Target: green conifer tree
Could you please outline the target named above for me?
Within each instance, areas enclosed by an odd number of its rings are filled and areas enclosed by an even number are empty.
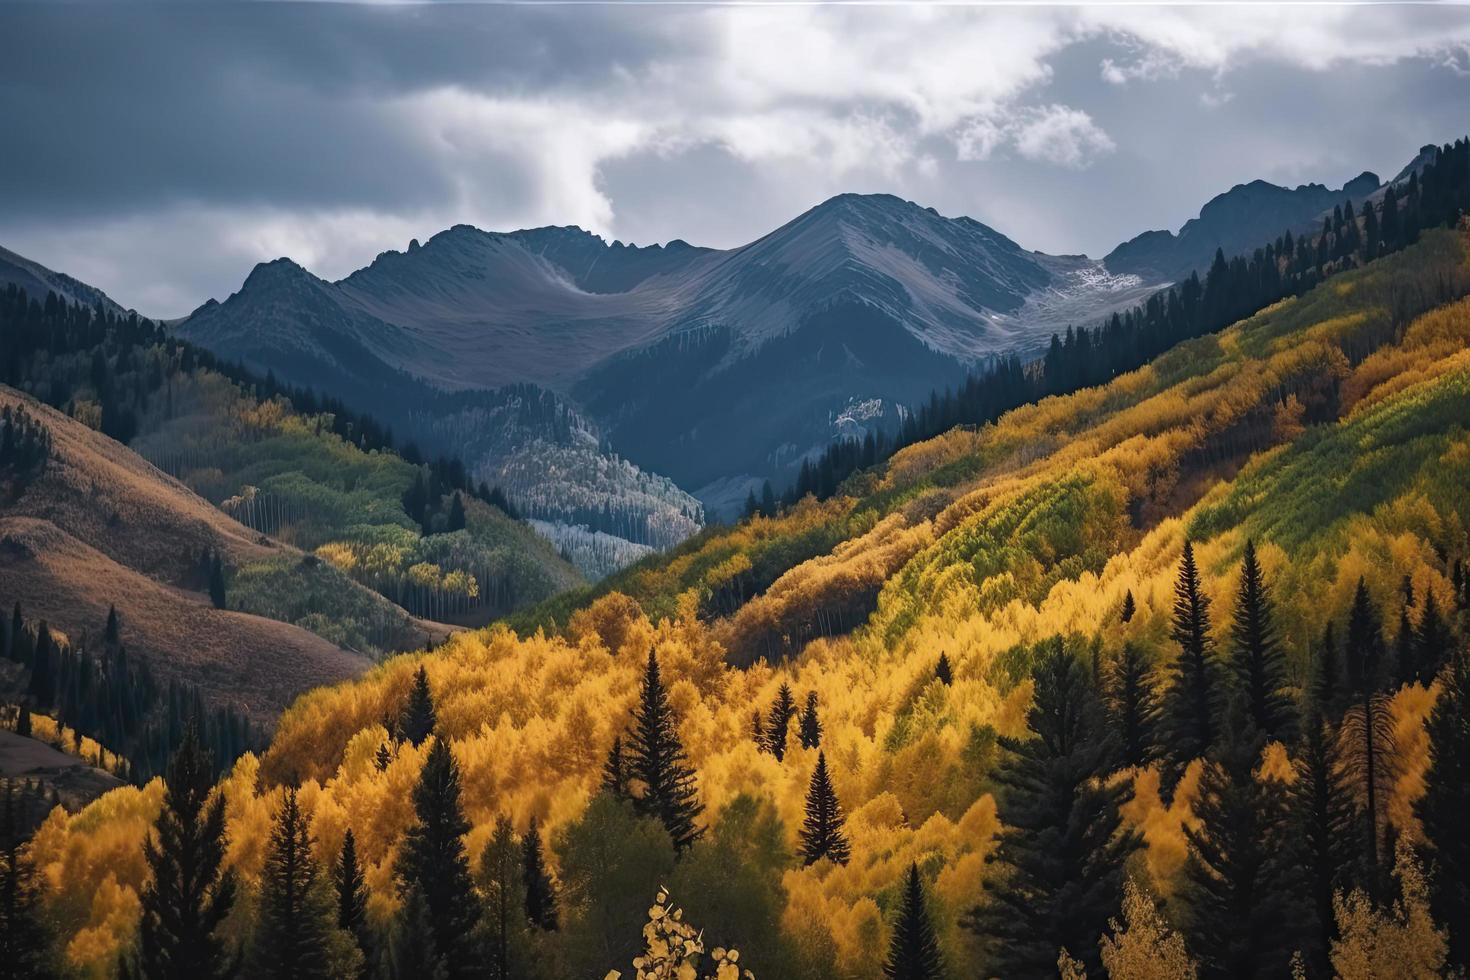
[[[622,736],[615,736],[608,753],[602,772],[602,790],[617,799],[622,799],[627,796],[626,775]]]
[[[936,666],[935,675],[937,679],[946,686],[951,686],[953,682],[952,667],[946,653],[942,651]]]
[[[983,903],[967,916],[966,925],[988,943],[990,976],[1039,977],[1055,974],[1058,950],[1065,948],[1081,958],[1091,976],[1101,975],[1099,938],[1122,902],[1125,860],[1140,846],[1139,834],[1123,827],[1119,808],[1132,794],[1127,782],[1101,779],[1112,769],[1117,754],[1086,668],[1055,638],[1036,650],[1033,703],[1028,715],[1029,739],[1001,738],[1006,755],[995,777],[1002,791],[999,815],[1004,827],[991,860],[1001,865]]]
[[[388,957],[386,969],[388,980],[452,980],[444,958],[436,947],[434,923],[426,898],[417,887],[411,887],[403,897],[388,940]]]
[[[544,930],[553,931],[558,928],[558,906],[556,892],[546,864],[538,820],[533,814],[522,842],[522,861],[526,916],[533,925]]]
[[[445,526],[448,532],[453,532],[464,530],[466,526],[466,517],[463,503],[460,492],[456,491],[452,498],[450,509]]]
[[[208,589],[212,604],[217,609],[225,609],[227,605],[226,585],[222,561],[218,553],[214,553],[210,565]]]
[[[0,890],[0,980],[45,980],[56,975],[49,958],[49,937],[40,903],[40,892],[36,872],[25,850],[19,810],[23,800],[18,800],[14,783],[7,779],[4,783],[3,807],[0,811]]]
[[[633,797],[634,810],[640,815],[657,817],[666,829],[678,852],[683,852],[701,836],[704,830],[695,824],[704,807],[698,801],[695,772],[689,764],[675,727],[675,721],[666,690],[661,681],[656,654],[650,650],[639,702],[635,710],[630,749],[631,776],[642,783],[643,792]]]
[[[445,739],[435,738],[413,794],[417,822],[405,833],[398,860],[397,872],[401,895],[421,894],[427,906],[436,951],[442,957],[450,980],[473,977],[475,968],[474,932],[481,910],[475,895],[463,838],[471,828],[462,811],[459,769]]]
[[[1291,823],[1304,901],[1302,909],[1300,948],[1313,976],[1330,976],[1330,944],[1338,937],[1332,899],[1337,892],[1346,890],[1350,882],[1349,870],[1355,857],[1353,831],[1355,823],[1351,796],[1343,778],[1336,731],[1330,726],[1315,703],[1309,702],[1304,712],[1300,740],[1293,763],[1297,778],[1290,790]]]
[[[804,824],[799,834],[801,856],[806,866],[825,858],[844,865],[850,860],[850,846],[844,831],[845,820],[833,786],[823,752],[819,752],[817,763],[812,775],[806,800]]]
[[[1130,588],[1125,595],[1120,615],[1121,622],[1125,623],[1129,623],[1136,614],[1136,602]]]
[[[803,748],[811,749],[820,747],[823,730],[818,714],[818,696],[816,691],[809,691],[800,720],[799,729],[800,742]]]
[[[944,969],[936,935],[926,907],[922,882],[916,862],[911,863],[894,927],[884,971],[887,980],[941,980],[944,976]]]
[[[1414,679],[1428,687],[1449,660],[1454,646],[1453,633],[1441,612],[1433,588],[1426,591],[1423,608],[1414,638],[1417,673]]]
[[[770,709],[766,732],[767,748],[779,761],[783,760],[790,723],[796,712],[793,694],[788,684],[783,682],[778,690],[778,694]]]
[[[426,667],[421,664],[416,673],[402,717],[401,726],[403,737],[417,748],[435,730],[436,720],[434,702],[427,675]]]
[[[516,841],[510,819],[502,814],[480,859],[480,880],[486,903],[486,926],[488,937],[488,972],[492,980],[520,980],[527,975],[528,950],[527,943],[526,891],[523,879],[522,847]]]
[[[1269,589],[1265,582],[1253,541],[1248,539],[1244,551],[1236,607],[1233,614],[1232,633],[1233,649],[1232,664],[1238,689],[1244,694],[1252,725],[1268,739],[1285,741],[1290,739],[1294,722],[1294,704],[1285,689],[1285,658],[1276,640]]]
[[[1290,924],[1291,865],[1288,859],[1290,838],[1285,787],[1275,779],[1255,777],[1265,737],[1255,729],[1245,704],[1236,703],[1224,738],[1205,766],[1194,808],[1198,827],[1184,827],[1190,853],[1186,863],[1186,885],[1181,894],[1186,939],[1205,980],[1287,976],[1295,933]]]
[[[1385,884],[1391,862],[1382,862],[1384,834],[1387,828],[1387,809],[1396,772],[1396,749],[1388,697],[1381,691],[1384,679],[1382,626],[1364,580],[1360,578],[1349,615],[1346,647],[1347,685],[1351,703],[1342,723],[1344,769],[1350,774],[1361,812],[1365,882],[1371,890]]]
[[[226,843],[224,795],[209,796],[213,782],[213,760],[200,744],[196,729],[190,725],[168,767],[163,808],[143,851],[151,874],[140,898],[142,910],[138,951],[139,972],[149,980],[201,980],[232,975],[237,959],[227,951],[219,928],[233,906],[236,893],[235,871],[223,867]]]
[[[1205,756],[1216,739],[1220,691],[1210,638],[1209,599],[1203,592],[1191,542],[1186,540],[1176,585],[1171,636],[1180,647],[1180,653],[1174,664],[1172,682],[1165,696],[1161,723],[1163,744],[1167,745],[1176,774],[1193,759]]]
[[[337,926],[351,935],[362,955],[364,965],[373,963],[375,952],[371,927],[367,918],[368,892],[364,873],[358,858],[354,831],[349,827],[345,833],[339,857],[333,868],[333,880],[337,903]],[[365,976],[370,972],[365,968],[361,974]]]
[[[1470,970],[1470,834],[1466,833],[1465,822],[1470,810],[1470,658],[1462,651],[1455,655],[1441,677],[1443,685],[1426,725],[1430,743],[1424,795],[1414,804],[1415,814],[1419,818],[1433,864],[1432,907],[1437,921],[1449,930],[1449,965]]]
[[[1141,767],[1150,764],[1157,756],[1156,732],[1159,718],[1158,696],[1155,689],[1154,670],[1142,648],[1130,641],[1126,642],[1111,672],[1107,701],[1108,715],[1118,744],[1121,764]]]
[[[258,929],[252,945],[253,974],[283,980],[312,980],[330,977],[329,943],[334,924],[330,915],[332,910],[319,883],[319,870],[311,852],[312,844],[307,821],[300,809],[295,788],[289,786],[272,828],[261,878]]]

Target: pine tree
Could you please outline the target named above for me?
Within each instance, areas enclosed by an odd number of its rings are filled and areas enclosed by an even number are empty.
[[[763,483],[761,498],[760,511],[762,515],[769,518],[776,516],[777,510],[777,504],[772,485],[768,479]]]
[[[1232,722],[1214,757],[1206,762],[1193,808],[1199,826],[1183,828],[1190,848],[1182,897],[1187,942],[1206,980],[1286,976],[1294,937],[1291,927],[1289,843],[1285,786],[1275,779],[1255,777],[1254,771],[1266,739],[1256,730],[1245,704],[1234,706]]]
[[[115,645],[120,642],[120,623],[115,605],[110,605],[104,632],[104,643],[111,645]]]
[[[941,980],[944,972],[936,935],[927,910],[919,871],[916,863],[911,863],[891,939],[884,974],[887,980]]]
[[[1121,622],[1126,624],[1130,622],[1136,613],[1136,603],[1131,588],[1125,594],[1120,616]]]
[[[527,832],[522,841],[522,858],[526,916],[533,925],[544,930],[553,931],[558,928],[558,905],[555,889],[546,866],[537,818],[532,815]]]
[[[523,878],[522,848],[516,843],[510,819],[502,814],[498,819],[491,839],[487,844],[480,860],[480,875],[487,913],[489,976],[494,980],[520,980],[525,974],[527,917],[527,895]]]
[[[1338,653],[1333,623],[1329,621],[1324,628],[1322,640],[1313,661],[1309,691],[1310,701],[1323,716],[1325,720],[1334,721],[1340,718],[1345,706],[1343,668]]]
[[[1157,755],[1156,731],[1159,717],[1158,697],[1155,690],[1154,671],[1142,649],[1132,642],[1127,642],[1113,667],[1107,701],[1108,715],[1119,746],[1120,760],[1123,765],[1141,767],[1150,764]]]
[[[804,709],[800,718],[799,735],[802,747],[808,749],[818,748],[821,743],[823,729],[818,714],[818,696],[816,691],[810,691],[807,696]]]
[[[1416,662],[1417,649],[1414,629],[1409,616],[1409,605],[1405,604],[1401,610],[1399,629],[1395,639],[1395,649],[1394,660],[1397,671],[1396,682],[1401,685],[1411,683],[1417,679],[1419,672]]]
[[[779,761],[784,760],[784,755],[789,725],[796,712],[793,694],[788,684],[783,682],[778,690],[777,696],[770,709],[766,732],[767,748]]]
[[[1011,978],[1054,975],[1058,950],[1064,948],[1082,958],[1090,975],[1100,975],[1099,938],[1123,899],[1124,863],[1141,842],[1136,832],[1123,828],[1119,808],[1132,794],[1127,782],[1101,779],[1113,766],[1116,750],[1102,719],[1102,710],[1083,665],[1055,639],[1036,651],[1033,703],[1028,715],[1029,739],[1001,738],[1006,755],[995,776],[1002,791],[999,816],[1004,826],[991,860],[1005,866],[987,890],[986,902],[968,915],[966,924],[991,946],[990,974]]]
[[[1417,676],[1413,678],[1428,687],[1448,661],[1454,642],[1450,627],[1440,612],[1434,591],[1430,588],[1426,594],[1423,609],[1414,637]]]
[[[446,523],[446,531],[453,532],[464,530],[466,526],[466,516],[460,493],[456,491],[453,496],[449,513]]]
[[[1426,725],[1430,743],[1424,795],[1413,806],[1426,838],[1428,854],[1433,861],[1432,906],[1436,919],[1449,930],[1449,963],[1455,967],[1470,968],[1470,836],[1465,833],[1466,814],[1470,814],[1470,658],[1463,651],[1456,654],[1442,676],[1442,688]]]
[[[256,960],[254,973],[280,980],[303,980],[329,977],[328,940],[333,924],[318,879],[318,867],[311,853],[312,841],[305,816],[301,812],[294,786],[288,789],[272,829],[261,879],[258,931],[251,950]]]
[[[953,682],[952,670],[950,662],[945,652],[941,652],[939,659],[936,666],[935,675],[938,680],[946,686],[951,686]]]
[[[353,936],[365,964],[371,964],[374,958],[373,953],[372,933],[367,917],[368,894],[365,877],[358,859],[354,832],[349,827],[345,833],[339,858],[333,869],[333,880],[337,902],[337,926]]]
[[[627,796],[626,778],[622,736],[615,736],[602,769],[602,790],[615,798],[621,799]]]
[[[417,820],[404,836],[397,867],[401,895],[419,892],[426,903],[434,937],[434,947],[444,961],[450,980],[474,975],[473,933],[479,918],[463,837],[471,828],[462,811],[459,769],[444,739],[436,738],[425,762],[413,796]]]
[[[23,848],[24,843],[14,783],[5,779],[3,808],[0,812],[0,901],[0,980],[44,980],[55,975],[48,958],[49,938],[42,914],[36,871]]]
[[[638,706],[635,710],[630,749],[631,776],[643,783],[643,793],[633,797],[634,808],[639,815],[657,817],[663,824],[678,851],[682,852],[702,836],[704,830],[695,823],[704,808],[697,798],[696,778],[677,733],[671,706],[660,676],[656,654],[650,650]]]
[[[1324,718],[1318,705],[1310,702],[1304,713],[1300,743],[1294,763],[1297,778],[1290,791],[1291,822],[1304,895],[1301,948],[1314,976],[1330,976],[1329,952],[1337,933],[1333,902],[1334,894],[1347,888],[1349,868],[1354,857],[1352,832],[1355,822],[1350,794],[1343,781],[1336,733]]]
[[[768,749],[764,725],[763,714],[758,707],[752,713],[751,736],[759,752],[765,753]]]
[[[1360,578],[1349,615],[1346,650],[1347,675],[1351,704],[1342,724],[1344,767],[1351,775],[1362,812],[1362,834],[1367,882],[1371,890],[1383,882],[1388,869],[1380,860],[1389,797],[1395,773],[1393,724],[1387,697],[1381,691],[1383,676],[1383,641],[1381,624],[1364,581]]]
[[[34,648],[28,693],[39,708],[48,708],[55,704],[56,696],[56,682],[54,671],[55,648],[47,623],[43,619],[38,626]]]
[[[412,887],[404,896],[389,937],[387,973],[389,980],[451,980],[444,957],[436,947],[434,923],[426,898],[417,887]]]
[[[1240,582],[1232,626],[1233,654],[1232,663],[1238,687],[1243,693],[1253,726],[1269,739],[1289,740],[1294,719],[1294,705],[1285,690],[1285,669],[1284,656],[1276,640],[1269,589],[1264,580],[1253,541],[1247,539],[1242,563]]]
[[[201,980],[233,974],[234,963],[217,931],[234,904],[236,889],[235,871],[223,867],[226,842],[224,797],[220,793],[209,799],[213,781],[213,758],[201,747],[195,727],[190,725],[168,767],[163,808],[143,851],[152,876],[140,897],[142,912],[138,952],[140,973],[151,980]]]
[[[846,864],[850,858],[850,846],[843,829],[845,821],[829,775],[824,752],[819,752],[818,760],[812,775],[806,800],[804,824],[799,834],[802,862],[808,866],[825,857],[838,864]]]
[[[208,587],[212,604],[217,609],[225,609],[227,605],[226,587],[222,562],[219,555],[215,553],[212,558],[210,566]]]
[[[1173,667],[1173,679],[1164,699],[1161,732],[1176,771],[1181,771],[1191,760],[1204,756],[1215,742],[1219,692],[1210,641],[1209,599],[1202,591],[1192,543],[1186,540],[1176,586],[1171,637],[1180,645],[1180,653]]]
[[[436,716],[433,698],[428,679],[426,667],[421,664],[416,673],[402,717],[401,728],[404,737],[416,747],[422,744],[427,737],[434,732],[436,725]]]

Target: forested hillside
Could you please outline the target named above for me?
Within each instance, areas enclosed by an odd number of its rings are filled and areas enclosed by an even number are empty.
[[[319,949],[311,975],[601,977],[610,970],[671,977],[683,962],[720,977],[1152,977],[1437,977],[1470,965],[1462,771],[1470,716],[1466,561],[1470,559],[1470,226],[1384,233],[1386,201],[1275,256],[1278,275],[1300,258],[1317,278],[1278,294],[1227,328],[1195,331],[1142,365],[909,445],[834,489],[715,531],[525,618],[520,635],[498,624],[305,696],[287,712],[263,755],[244,755],[213,792],[203,759],[186,746],[163,782],[112,792],[76,816],[53,812],[24,855],[45,882],[36,899],[56,963],[78,975],[108,976],[121,959],[145,965],[180,948],[165,931],[178,864],[202,853],[210,948],[193,952],[202,975],[219,975],[237,947],[252,962]],[[191,828],[172,852],[140,847],[153,824]],[[704,932],[687,946],[656,941],[688,923]]]

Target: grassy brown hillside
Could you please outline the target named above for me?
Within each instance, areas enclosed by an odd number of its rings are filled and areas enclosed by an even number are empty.
[[[21,605],[28,618],[46,621],[79,645],[90,635],[94,646],[113,603],[121,610],[124,639],[131,652],[144,654],[156,676],[197,685],[210,704],[230,704],[256,724],[269,728],[278,714],[302,691],[355,676],[371,665],[368,657],[342,649],[301,627],[242,612],[214,608],[206,595],[167,585],[121,563],[49,522],[30,517],[4,517],[0,519],[0,594]]]
[[[0,408],[22,406],[45,426],[51,437],[50,455],[39,475],[20,486],[12,483],[0,503],[0,515],[45,521],[121,566],[162,584],[196,590],[206,600],[197,572],[202,551],[218,553],[228,576],[235,570],[250,567],[249,588],[226,600],[230,608],[297,622],[340,643],[344,631],[333,620],[351,617],[370,622],[383,647],[398,647],[445,635],[447,628],[411,617],[394,604],[306,553],[248,529],[126,447],[79,422],[9,387],[0,386]],[[110,599],[126,610],[126,595]],[[278,610],[288,603],[300,608]]]

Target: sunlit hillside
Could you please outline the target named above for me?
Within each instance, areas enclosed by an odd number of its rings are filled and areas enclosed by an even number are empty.
[[[461,772],[469,859],[477,870],[503,814],[522,835],[537,821],[559,891],[561,928],[525,936],[529,976],[601,977],[639,955],[647,907],[662,885],[714,945],[738,947],[741,965],[763,978],[881,977],[911,864],[916,865],[950,976],[994,976],[1008,954],[963,925],[1002,881],[1003,765],[1027,733],[1036,669],[1059,642],[1097,679],[1115,676],[1131,647],[1162,689],[1179,654],[1175,608],[1182,553],[1191,541],[1209,606],[1214,657],[1229,657],[1244,551],[1252,540],[1272,599],[1288,697],[1305,701],[1322,668],[1324,630],[1343,636],[1360,579],[1393,644],[1407,645],[1432,604],[1452,624],[1464,618],[1466,586],[1458,569],[1470,550],[1470,232],[1433,230],[1415,245],[1172,351],[1111,383],[1021,408],[990,425],[921,442],[849,480],[838,496],[706,533],[515,623],[453,636],[432,653],[392,658],[359,680],[305,694],[282,718],[268,752],[242,758],[224,784],[228,854],[244,886],[224,932],[233,939],[250,933],[273,816],[295,786],[323,868],[336,861],[349,827],[366,870],[369,920],[387,927],[402,899],[393,871],[414,818],[414,786],[437,738],[447,740]],[[31,847],[73,972],[106,977],[134,936],[147,869],[141,844],[164,798],[159,781],[110,793],[75,816],[53,812]],[[652,652],[696,777],[704,837],[679,856],[664,829],[603,790],[610,750],[629,730]],[[1186,759],[1123,769],[1109,779],[1143,845],[1127,865],[1180,929],[1190,843],[1209,768]],[[1372,805],[1398,841],[1419,843],[1428,717],[1443,682],[1401,666],[1381,705],[1401,761]],[[851,860],[802,862],[811,845],[801,833],[820,752],[844,815]],[[432,692],[435,733],[417,745],[396,729],[421,664]],[[1301,759],[1295,741],[1270,740],[1254,779],[1292,785]],[[784,686],[795,702],[784,741],[771,744],[769,726]],[[1097,949],[1069,949],[1101,975]],[[811,697],[821,733],[801,725]]]

